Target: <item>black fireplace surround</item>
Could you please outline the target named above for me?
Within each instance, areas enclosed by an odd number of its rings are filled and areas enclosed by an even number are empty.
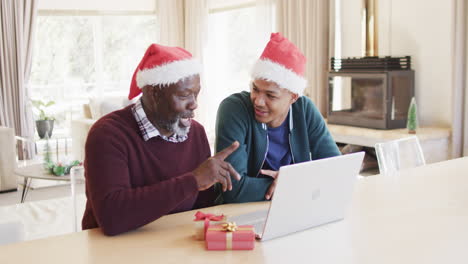
[[[408,109],[411,99],[414,95],[414,71],[410,69],[411,61],[410,56],[397,58],[387,57],[382,58],[376,57],[350,58],[343,59],[331,58],[331,70],[328,76],[329,83],[328,88],[328,123],[380,129],[385,129],[402,128],[406,127]]]

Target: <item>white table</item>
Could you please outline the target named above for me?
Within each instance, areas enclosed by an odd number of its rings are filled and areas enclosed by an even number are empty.
[[[24,184],[21,199],[22,204],[25,200],[31,183],[33,179],[49,180],[58,181],[70,181],[70,176],[68,175],[60,176],[56,176],[49,173],[45,170],[42,163],[37,164],[29,165],[22,167],[20,167],[15,170],[16,175],[24,178]]]
[[[468,157],[429,165],[404,171],[399,175],[391,177],[381,175],[358,180],[351,205],[344,220],[264,242],[257,242],[254,251],[205,251],[203,242],[193,240],[193,211],[169,215],[135,231],[113,237],[105,237],[100,230],[96,229],[34,241],[20,243],[0,247],[0,263],[65,263],[69,264],[78,263],[234,263],[353,263],[366,264],[425,263],[468,263]],[[222,213],[233,215],[248,212],[268,207],[268,203],[233,204],[207,208],[203,212]]]

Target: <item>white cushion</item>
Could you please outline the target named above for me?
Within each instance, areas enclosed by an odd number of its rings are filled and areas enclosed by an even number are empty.
[[[16,155],[15,148],[15,143],[14,132],[12,128],[0,127],[0,187],[0,191],[16,189],[17,185],[16,181],[16,177],[14,171],[17,165],[15,159]]]
[[[72,143],[73,141],[72,148],[72,157],[77,160],[84,161],[85,157],[85,145],[89,131],[92,126],[97,120],[91,119],[78,119],[71,121],[71,129]]]
[[[109,113],[123,108],[127,106],[132,103],[132,101],[127,99],[127,97],[123,96],[113,96],[115,97],[110,97],[90,98],[90,102],[89,104],[91,112],[92,119],[96,120]]]

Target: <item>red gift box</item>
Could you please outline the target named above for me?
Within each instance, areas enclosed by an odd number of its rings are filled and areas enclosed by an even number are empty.
[[[204,240],[206,232],[211,222],[212,223],[217,224],[224,223],[226,220],[226,216],[222,215],[207,214],[203,213],[199,210],[195,215],[195,238],[198,240]]]
[[[254,227],[250,225],[244,225],[238,227],[231,223],[230,224],[218,225],[211,225],[209,226],[205,235],[206,246],[207,250],[253,250],[255,243],[255,236]],[[234,231],[230,231],[225,227],[229,225],[234,227]]]

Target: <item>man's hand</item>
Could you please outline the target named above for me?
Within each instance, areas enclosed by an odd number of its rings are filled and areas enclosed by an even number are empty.
[[[260,172],[264,175],[269,176],[275,180],[271,183],[271,184],[265,195],[265,199],[270,200],[274,193],[277,182],[279,172],[277,171],[267,170],[263,170],[263,168]]]
[[[233,144],[214,155],[201,164],[198,168],[193,171],[193,175],[194,174],[200,191],[205,190],[211,187],[214,183],[218,182],[222,184],[223,189],[224,193],[227,190],[232,190],[231,176],[233,176],[235,180],[240,180],[240,176],[232,166],[230,163],[223,161],[240,146],[236,140]]]
[[[261,169],[260,172],[260,173],[264,175],[269,176],[274,179],[276,179],[277,178],[279,173],[278,171],[268,170]]]

